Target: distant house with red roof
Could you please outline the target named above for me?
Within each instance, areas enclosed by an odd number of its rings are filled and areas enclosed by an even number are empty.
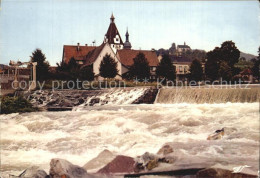
[[[133,60],[140,52],[144,54],[150,66],[152,78],[155,79],[155,71],[157,66],[159,62],[155,50],[131,50],[131,44],[129,41],[129,34],[127,29],[126,36],[126,40],[124,44],[114,21],[115,19],[113,13],[110,19],[111,21],[103,42],[100,46],[91,46],[85,45],[83,46],[78,43],[77,45],[64,45],[63,49],[62,62],[68,63],[72,57],[75,59],[77,63],[83,66],[92,66],[95,77],[96,80],[100,80],[104,79],[99,75],[99,67],[101,62],[106,54],[109,54],[118,64],[118,76],[114,77],[117,79],[122,79],[123,74],[129,71],[129,67],[133,64]]]
[[[244,81],[246,81],[252,83],[253,81],[253,71],[252,73],[251,69],[247,68],[248,69],[243,69],[245,70],[241,71],[239,75],[238,74],[239,78],[240,78]]]

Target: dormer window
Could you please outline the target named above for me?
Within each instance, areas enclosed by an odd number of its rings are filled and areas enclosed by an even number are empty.
[[[116,37],[116,41],[119,41],[118,37],[117,39]]]

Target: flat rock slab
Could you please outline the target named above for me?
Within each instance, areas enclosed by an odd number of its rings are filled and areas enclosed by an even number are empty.
[[[125,174],[124,176],[125,178],[145,176],[146,175],[154,175],[152,176],[156,175],[169,176],[181,176],[194,175],[201,170],[203,169],[182,169],[184,170],[180,170],[166,171],[154,171],[144,172],[132,174]]]
[[[134,172],[134,164],[135,162],[133,158],[131,157],[119,155],[104,167],[98,171],[98,173],[105,174],[123,173],[130,173]]]
[[[42,170],[37,166],[33,166],[23,171],[19,176],[9,175],[9,177],[14,178],[45,178],[47,177],[47,173],[43,170]]]
[[[91,160],[82,167],[86,170],[91,170],[95,169],[98,170],[106,165],[110,162],[116,157],[113,153],[108,150],[105,150],[103,151],[96,157]]]
[[[246,174],[242,173],[233,173],[232,171],[218,168],[208,168],[201,170],[196,174],[196,178],[257,178],[257,176],[255,175]]]

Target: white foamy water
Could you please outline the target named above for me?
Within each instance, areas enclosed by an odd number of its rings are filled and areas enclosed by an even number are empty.
[[[215,164],[230,167],[245,165],[251,166],[253,170],[257,170],[259,165],[259,103],[237,103],[215,104],[187,104],[166,104],[115,106],[110,105],[89,107],[82,111],[50,112],[43,112],[19,114],[1,115],[1,174],[11,173],[15,174],[19,173],[26,168],[33,165],[38,165],[48,172],[50,159],[57,157],[63,158],[75,164],[82,166],[105,149],[107,149],[118,154],[128,155],[134,157],[142,154],[147,151],[155,154],[163,144],[170,142],[174,145],[176,156],[182,157],[176,163],[184,167],[191,164],[192,160],[199,159],[209,163],[209,160]],[[224,127],[226,130],[225,135],[222,140],[211,141],[207,140],[207,136],[215,131]]]
[[[147,89],[148,88],[143,88],[139,87],[141,88],[127,89],[110,89],[106,91],[102,92],[103,93],[96,96],[92,96],[88,98],[87,99],[84,103],[78,106],[73,108],[74,111],[78,111],[87,109],[84,107],[89,106],[94,106],[92,105],[98,106],[105,105],[103,104],[110,105],[124,105],[131,104],[140,97],[144,94]],[[98,100],[97,103],[92,103],[93,100]]]

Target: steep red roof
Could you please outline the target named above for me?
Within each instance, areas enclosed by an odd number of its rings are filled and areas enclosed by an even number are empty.
[[[108,43],[111,44],[115,44],[114,42],[114,38],[116,37],[117,34],[119,36],[120,44],[124,45],[123,44],[123,42],[116,26],[114,22],[111,22],[107,31],[106,36],[108,40]]]
[[[102,50],[104,48],[105,44],[106,43],[102,43],[101,45],[97,47],[93,50],[89,52],[86,56],[84,60],[85,60],[84,62],[84,66],[86,65],[90,65],[95,61]]]
[[[121,63],[126,66],[130,66],[134,63],[133,59],[137,56],[138,53],[143,53],[148,61],[149,65],[152,66],[157,66],[159,62],[155,51],[143,50],[136,50],[122,49],[117,51],[117,55]]]
[[[84,60],[84,59],[88,53],[96,48],[97,47],[91,46],[79,46],[79,50],[78,51],[78,46],[76,45],[64,45],[63,50],[63,61],[67,63],[68,63],[71,58],[74,57],[76,61],[77,60]]]

